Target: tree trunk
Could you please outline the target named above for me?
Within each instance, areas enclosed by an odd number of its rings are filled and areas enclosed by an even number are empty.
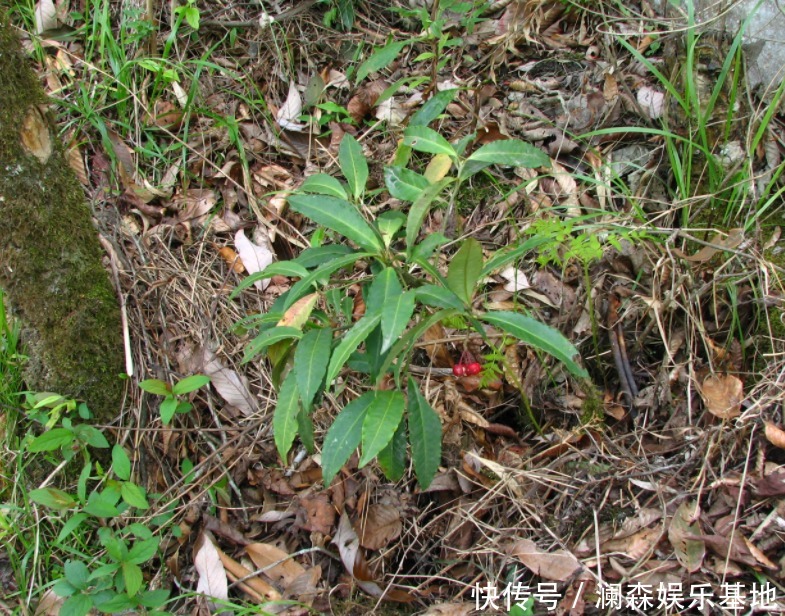
[[[99,419],[107,422],[119,412],[124,386],[119,376],[123,371],[123,355],[119,308],[108,276],[102,265],[100,244],[80,185],[67,162],[46,108],[48,101],[21,47],[7,15],[0,11],[0,287],[4,288],[14,313],[22,322],[27,353],[30,358],[26,371],[26,384],[30,390],[49,391],[84,400]]]

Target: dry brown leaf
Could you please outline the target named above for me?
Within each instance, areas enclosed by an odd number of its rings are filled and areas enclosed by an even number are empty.
[[[48,123],[46,118],[40,108],[35,105],[30,105],[20,127],[20,140],[22,145],[26,151],[34,156],[43,164],[47,162],[53,151],[53,147]]]
[[[785,432],[773,423],[769,421],[765,421],[765,435],[767,440],[772,444],[782,449],[785,449]]]
[[[203,363],[201,371],[212,379],[211,384],[227,404],[231,405],[238,409],[243,415],[248,416],[253,414],[257,407],[254,397],[250,394],[248,378],[225,366],[217,356],[210,349],[203,349]]]
[[[422,616],[468,616],[476,611],[476,606],[474,602],[468,602],[464,603],[444,603],[432,605],[425,612],[421,612]]]
[[[754,567],[764,563],[751,551],[750,546],[754,547],[737,531],[728,537],[717,535],[702,535],[698,537],[690,537],[693,539],[702,539],[708,547],[719,556],[724,559],[729,559],[738,563]],[[756,549],[760,556],[760,551]],[[764,556],[763,558],[768,561]]]
[[[447,335],[445,330],[441,323],[437,323],[430,327],[424,332],[421,343],[429,357],[432,363],[436,367],[444,368],[453,366],[453,360],[447,349],[445,342]]]
[[[218,249],[218,253],[231,268],[236,273],[244,273],[245,268],[241,260],[235,250],[228,246],[225,246]]]
[[[777,496],[781,496],[785,495],[785,472],[773,472],[766,475],[762,478],[754,481],[753,485],[754,485],[756,494],[761,497]]]
[[[334,525],[336,513],[333,507],[328,495],[324,493],[314,494],[315,495],[306,496],[301,499],[301,505],[306,515],[306,519],[302,525],[306,530],[313,532],[319,532],[326,535],[331,532]]]
[[[301,564],[289,557],[287,553],[274,545],[266,543],[254,543],[246,546],[246,552],[258,569],[264,569],[263,573],[281,588],[286,589],[300,576],[307,571]]]
[[[372,504],[368,508],[361,527],[360,544],[367,549],[378,550],[384,547],[399,537],[402,530],[402,523],[399,510],[393,506],[380,504]]]
[[[507,548],[506,553],[517,558],[536,575],[548,580],[561,581],[567,581],[582,569],[582,565],[573,554],[561,549],[551,552],[546,552],[539,549],[533,541],[523,538]]]
[[[245,566],[233,559],[219,550],[218,552],[222,563],[228,576],[232,581],[243,580],[245,581],[238,583],[238,587],[259,603],[279,600],[283,597],[280,592],[267,582],[258,576],[253,577],[253,572],[248,570]]]
[[[61,608],[66,598],[64,597],[60,597],[51,589],[47,589],[40,599],[35,611],[34,616],[58,616]]]
[[[301,132],[308,126],[298,121],[302,113],[303,106],[301,97],[294,81],[290,81],[287,98],[276,114],[276,120],[278,124],[282,129]]]
[[[703,381],[700,390],[708,411],[721,419],[733,419],[740,415],[741,403],[744,397],[742,381],[737,376],[726,374],[718,374],[716,375],[708,375]]]
[[[645,528],[633,534],[620,539],[615,539],[602,543],[602,548],[604,552],[620,552],[637,561],[650,552],[659,541],[662,535],[663,529],[663,525],[659,525],[653,528]]]
[[[705,555],[705,544],[701,540],[689,538],[701,535],[701,530],[698,518],[698,501],[683,501],[671,521],[668,530],[668,539],[673,547],[677,559],[688,572],[693,573],[700,569]]]
[[[180,222],[186,222],[196,225],[203,225],[207,218],[210,212],[217,202],[217,197],[214,191],[207,189],[193,188],[185,191],[185,193],[174,196],[171,201],[173,207],[178,210],[177,217]]]
[[[355,580],[360,588],[370,595],[378,598],[382,596],[383,592],[379,585],[367,576],[367,566],[365,559],[360,550],[360,543],[359,538],[352,525],[347,514],[343,512],[340,519],[339,525],[332,542],[338,547],[340,556],[346,570]]]
[[[696,263],[701,263],[707,261],[720,252],[727,249],[734,249],[740,245],[744,236],[743,229],[737,228],[729,230],[727,237],[723,234],[715,234],[711,239],[709,243],[714,246],[705,246],[693,255],[689,256],[682,253],[675,253],[682,258],[688,261]]]
[[[80,183],[84,186],[89,186],[89,180],[83,157],[78,147],[74,146],[75,147],[69,147],[66,151],[66,156],[68,161],[69,167],[71,167]]]
[[[201,532],[194,546],[193,557],[194,566],[199,576],[197,584],[196,592],[215,599],[228,600],[228,582],[226,572],[217,549],[209,532]]]

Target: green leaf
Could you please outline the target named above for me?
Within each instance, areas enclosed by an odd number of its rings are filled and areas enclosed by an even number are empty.
[[[425,126],[408,126],[404,132],[404,136],[403,141],[404,145],[411,147],[415,150],[435,154],[445,154],[454,159],[457,158],[457,154],[451,144],[437,132]]]
[[[482,248],[479,242],[473,238],[467,238],[460,249],[453,257],[448,268],[447,281],[447,286],[457,296],[469,306],[475,293],[475,287],[481,276],[483,265],[483,259]]]
[[[87,514],[81,512],[73,515],[68,518],[63,525],[63,527],[57,537],[57,542],[59,543],[66,539],[72,533],[89,517]]]
[[[64,577],[75,589],[82,590],[88,585],[89,571],[86,565],[82,562],[69,560],[64,564]]]
[[[519,244],[511,246],[507,249],[498,251],[486,262],[482,270],[482,277],[488,276],[498,270],[519,258],[541,245],[551,240],[547,237],[534,236]]]
[[[101,431],[89,424],[82,424],[74,426],[73,430],[79,441],[96,448],[109,448],[109,443]]]
[[[316,195],[293,195],[288,198],[288,203],[293,210],[309,218],[315,222],[344,236],[366,250],[377,253],[382,251],[383,247],[381,241],[372,228],[353,205],[344,200],[332,197]]]
[[[411,319],[415,306],[415,296],[414,291],[400,292],[399,294],[383,305],[381,326],[383,335],[381,353],[385,353],[405,330]]]
[[[85,503],[87,498],[87,482],[89,481],[92,469],[92,461],[86,461],[85,465],[84,465],[77,481],[77,497],[80,503]]]
[[[85,512],[96,517],[115,517],[120,513],[116,506],[118,500],[110,490],[105,490],[102,492],[93,492],[89,495],[87,504],[83,507]]]
[[[384,174],[385,184],[391,196],[404,201],[413,201],[417,200],[425,189],[430,186],[430,182],[422,175],[404,167],[392,166],[388,166],[384,168]]]
[[[394,61],[403,48],[411,42],[407,41],[394,41],[377,50],[365,61],[359,67],[356,74],[356,84],[361,81],[371,73],[378,71],[384,68]]]
[[[59,611],[59,616],[84,616],[89,613],[93,606],[93,601],[90,596],[79,593],[71,596],[64,602]]]
[[[430,259],[435,250],[441,246],[449,242],[450,240],[440,232],[436,232],[427,235],[420,243],[416,244],[412,250],[411,259],[413,260],[417,259],[426,260]]]
[[[178,400],[171,396],[161,402],[159,409],[161,419],[164,425],[168,425],[171,421],[177,409],[178,404]]]
[[[516,139],[498,140],[484,145],[469,156],[461,172],[461,178],[465,179],[482,169],[493,164],[530,168],[543,167],[550,167],[550,159],[544,152],[532,145]]]
[[[149,508],[149,504],[146,497],[144,489],[134,483],[126,481],[121,484],[121,494],[124,501],[129,505],[138,509],[145,510]]]
[[[361,146],[353,136],[346,132],[341,141],[339,149],[339,163],[342,171],[347,180],[351,193],[355,200],[358,200],[364,191],[368,176],[368,165]]]
[[[363,423],[368,409],[375,399],[375,392],[367,392],[347,405],[338,415],[329,429],[323,443],[322,454],[322,471],[324,487],[328,487],[335,476],[361,442]]]
[[[288,309],[302,296],[311,291],[311,287],[319,280],[327,277],[337,270],[350,265],[361,259],[372,255],[371,253],[357,252],[353,252],[343,257],[335,258],[309,273],[309,274],[293,285],[287,294],[284,304],[284,310]]]
[[[55,510],[65,510],[75,506],[78,502],[69,494],[56,488],[50,487],[31,490],[29,494],[30,499],[37,503]]]
[[[452,308],[462,310],[466,308],[459,298],[450,290],[438,285],[428,284],[417,288],[415,292],[417,300],[428,306],[442,308]]]
[[[455,88],[437,92],[427,101],[422,106],[411,118],[409,122],[409,126],[426,126],[434,120],[445,110],[447,106],[454,98],[459,89]]]
[[[283,326],[279,326],[264,331],[254,338],[251,342],[246,345],[243,359],[241,363],[246,363],[252,359],[264,349],[271,345],[283,340],[291,338],[300,339],[304,333],[301,330],[293,327]]]
[[[406,215],[399,211],[395,210],[389,210],[379,215],[376,220],[376,225],[386,247],[390,245],[394,236],[397,232],[406,222]]]
[[[140,605],[147,608],[158,608],[164,605],[167,601],[171,592],[166,589],[158,589],[156,590],[147,590],[141,593],[138,599]]]
[[[588,378],[588,372],[572,359],[578,354],[577,349],[557,330],[534,319],[518,313],[501,311],[483,314],[480,319],[499,328],[535,348],[551,355],[565,364],[569,371],[578,378]]]
[[[453,181],[450,177],[445,179],[435,184],[431,185],[423,191],[421,195],[412,205],[409,211],[406,229],[406,235],[407,257],[411,259],[417,238],[422,230],[423,223],[433,201],[444,188],[446,186]]]
[[[326,383],[329,385],[336,377],[351,355],[377,325],[381,320],[382,316],[380,312],[372,315],[366,314],[355,323],[344,335],[342,339],[333,352],[327,372]]]
[[[181,380],[173,386],[172,393],[176,395],[181,395],[195,391],[199,389],[210,382],[212,380],[209,376],[198,374],[191,375]]]
[[[281,386],[278,396],[278,401],[274,413],[273,419],[274,439],[282,461],[286,463],[288,453],[297,433],[297,417],[299,410],[299,398],[297,390],[297,381],[293,370],[287,376]]]
[[[112,449],[112,468],[119,479],[128,481],[130,479],[131,469],[131,463],[129,458],[123,447],[119,445],[115,445]]]
[[[148,379],[140,382],[139,387],[144,391],[157,395],[167,396],[171,394],[171,389],[170,385],[158,379]]]
[[[439,416],[422,395],[415,381],[409,376],[408,383],[408,420],[409,434],[412,450],[412,460],[421,489],[427,489],[436,473],[441,460],[442,428]]]
[[[297,385],[304,409],[309,409],[323,381],[328,366],[333,333],[332,328],[320,328],[311,330],[303,336],[297,346],[294,357],[294,371]]]
[[[405,293],[398,279],[396,271],[392,267],[387,267],[378,274],[370,287],[366,301],[367,314],[381,314],[382,344],[380,351],[382,354],[391,347],[393,343],[405,329],[414,311],[414,295],[410,292]]]
[[[377,460],[379,465],[387,478],[392,481],[396,482],[400,480],[404,473],[406,465],[406,451],[407,443],[404,422],[400,422],[398,427],[389,443],[378,453]]]
[[[107,600],[100,603],[95,606],[98,610],[104,613],[114,614],[127,612],[136,607],[134,601],[126,593],[118,594],[113,595]],[[60,615],[62,616],[62,611]]]
[[[33,440],[28,447],[28,451],[34,453],[46,451],[53,451],[61,447],[70,445],[75,440],[76,436],[73,431],[65,428],[53,428]]]
[[[143,578],[141,568],[136,564],[128,562],[122,562],[122,571],[126,592],[131,597],[135,596],[142,586]]]
[[[229,295],[229,299],[234,299],[244,290],[250,287],[257,281],[270,278],[274,276],[279,275],[290,277],[302,277],[306,272],[289,261],[271,263],[263,270],[246,276],[234,289]]]
[[[152,538],[135,542],[133,546],[129,551],[126,559],[124,560],[137,564],[141,564],[146,562],[155,556],[159,545],[159,540],[156,536]]]
[[[317,174],[307,177],[299,188],[300,192],[313,193],[331,196],[347,200],[348,196],[341,182],[332,176],[325,174]]]
[[[353,252],[352,247],[342,244],[332,244],[328,245],[308,248],[302,251],[292,263],[296,263],[301,266],[308,269],[322,265],[336,258],[343,257]],[[307,270],[300,278],[308,275]]]
[[[368,408],[363,422],[362,435],[362,455],[358,467],[366,466],[390,441],[401,420],[405,404],[404,396],[398,391],[375,391],[372,403]]]

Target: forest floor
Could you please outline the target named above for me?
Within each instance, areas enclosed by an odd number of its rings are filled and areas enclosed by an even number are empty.
[[[123,413],[107,431],[128,450],[137,483],[149,494],[151,507],[133,522],[175,512],[144,583],[172,591],[171,612],[221,611],[193,590],[267,613],[571,614],[770,613],[785,611],[785,462],[782,198],[783,121],[745,87],[743,55],[733,32],[724,36],[678,15],[660,16],[645,2],[496,1],[492,3],[354,0],[242,3],[157,3],[151,24],[145,5],[104,0],[87,17],[60,3],[37,4],[40,36],[27,34],[27,47],[53,103],[70,160],[85,189],[124,303],[133,372]],[[327,488],[321,480],[324,438],[342,407],[376,385],[353,360],[319,391],[311,414],[314,449],[303,435],[282,460],[272,421],[290,354],[246,351],[266,316],[298,278],[284,267],[265,285],[235,289],[260,260],[294,260],[305,248],[347,241],[293,209],[286,200],[310,177],[327,174],[354,187],[340,147],[353,136],[369,169],[359,211],[368,220],[413,207],[393,181],[402,174],[416,194],[449,175],[455,161],[411,137],[416,121],[469,152],[512,138],[532,145],[549,164],[487,165],[449,199],[436,198],[413,238],[445,234],[434,268],[446,276],[458,248],[474,237],[486,261],[533,238],[542,239],[513,262],[476,280],[471,309],[522,312],[558,331],[577,349],[583,380],[552,357],[487,325],[483,337],[459,317],[436,322],[412,347],[404,368],[442,422],[442,446],[435,477],[425,489],[408,462],[398,481],[354,453]],[[366,259],[318,281],[310,323],[349,327],[364,315],[364,284],[375,271]],[[137,386],[144,379],[172,383],[196,373],[211,376],[212,383],[185,396],[193,408],[163,424],[161,398]],[[476,361],[484,369],[478,376],[455,374],[455,367]],[[422,305],[411,317],[410,330],[435,310]],[[21,11],[19,24],[34,32],[36,18]],[[40,26],[44,18],[57,22],[61,37]],[[412,266],[409,275],[432,281],[429,272]]]

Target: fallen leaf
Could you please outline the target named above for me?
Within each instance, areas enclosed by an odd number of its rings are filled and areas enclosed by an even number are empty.
[[[517,558],[536,575],[548,580],[561,581],[566,581],[571,578],[582,569],[582,565],[573,554],[561,549],[551,552],[546,552],[539,549],[532,540],[522,539],[507,548],[506,553]]]
[[[765,435],[767,440],[772,444],[782,449],[785,449],[785,432],[770,421],[765,421]]]
[[[286,589],[300,576],[306,572],[305,568],[284,551],[273,545],[266,543],[254,543],[246,546],[246,552],[258,569],[264,569],[264,574],[280,587]]]
[[[432,184],[437,182],[444,178],[449,171],[452,165],[452,159],[446,154],[441,153],[434,156],[426,167],[424,174],[425,178]]]
[[[217,356],[210,349],[203,349],[203,365],[201,371],[212,379],[211,384],[227,404],[231,405],[240,410],[243,415],[248,416],[252,415],[257,408],[254,397],[250,394],[248,378],[225,366]]]
[[[48,30],[53,30],[57,28],[58,24],[56,13],[56,8],[53,0],[39,0],[35,10],[35,14],[36,34],[40,34]]]
[[[744,398],[743,385],[742,381],[736,376],[727,374],[719,374],[715,375],[708,375],[701,384],[700,391],[709,412],[722,419],[733,419],[740,415],[741,402]]]
[[[40,599],[35,611],[34,616],[59,616],[61,608],[66,598],[57,596],[52,589],[47,589]]]
[[[294,81],[290,81],[287,99],[278,111],[276,118],[278,125],[284,129],[298,132],[302,132],[308,126],[298,121],[302,113],[302,99]]]
[[[742,243],[744,236],[743,229],[737,228],[729,230],[727,235],[718,233],[713,236],[710,241],[711,246],[705,246],[698,251],[693,255],[685,255],[679,251],[676,254],[689,262],[698,263],[706,262],[724,250],[731,250],[736,248]]]
[[[378,550],[384,547],[399,537],[402,530],[402,524],[399,510],[393,506],[380,504],[372,504],[368,508],[361,527],[360,544],[367,549]]]
[[[307,530],[311,532],[319,532],[326,535],[330,533],[334,525],[336,513],[327,494],[320,493],[301,498],[301,504],[306,516],[306,520],[302,526]]]
[[[407,114],[405,110],[401,106],[393,97],[390,97],[377,106],[374,114],[377,120],[384,121],[391,127],[397,127],[401,126],[406,118]]]
[[[510,292],[515,292],[529,288],[531,286],[525,274],[519,269],[512,267],[507,267],[498,274],[508,282],[504,286],[504,290]]]
[[[254,577],[253,572],[249,570],[241,564],[219,550],[218,551],[219,556],[229,578],[236,583],[238,587],[255,600],[260,603],[268,601],[279,601],[282,597],[281,593],[270,584],[258,576]]]
[[[53,150],[52,142],[50,134],[49,125],[42,111],[35,105],[31,105],[22,121],[20,129],[20,140],[26,151],[34,156],[39,160],[41,164],[45,164],[51,155]]]
[[[228,583],[227,576],[218,551],[209,532],[202,532],[199,536],[194,547],[193,562],[199,576],[197,584],[196,592],[215,599],[228,600]]]
[[[217,197],[213,190],[197,188],[185,190],[185,193],[174,196],[171,201],[173,207],[178,210],[177,217],[180,222],[186,222],[196,225],[202,225],[206,220],[210,212],[217,202]]]
[[[674,550],[677,559],[688,572],[694,573],[700,569],[705,555],[705,545],[703,541],[689,537],[699,536],[701,532],[698,516],[699,510],[697,501],[685,501],[679,507],[673,517],[668,529],[668,538]]]
[[[760,497],[781,496],[785,495],[785,472],[774,472],[764,476],[763,478],[755,480],[753,483],[755,489],[755,493]]]
[[[273,262],[273,253],[268,241],[266,246],[253,243],[246,237],[244,232],[241,228],[235,235],[235,246],[245,268],[250,275],[262,271]],[[269,284],[269,279],[264,280],[258,280],[253,284],[260,290],[265,290]]]
[[[644,86],[638,90],[636,97],[638,102],[641,107],[651,119],[657,119],[663,116],[664,109],[664,93],[649,86]]]
[[[426,611],[421,613],[424,616],[468,616],[473,613],[476,613],[476,606],[474,602],[467,602],[465,603],[443,603],[430,606]]]
[[[604,552],[620,552],[635,560],[639,560],[652,551],[654,547],[662,537],[663,529],[663,525],[659,525],[653,528],[645,528],[633,534],[620,539],[612,539],[601,544]]]
[[[218,249],[218,253],[231,268],[236,273],[244,273],[245,268],[238,254],[231,247],[225,246]]]

